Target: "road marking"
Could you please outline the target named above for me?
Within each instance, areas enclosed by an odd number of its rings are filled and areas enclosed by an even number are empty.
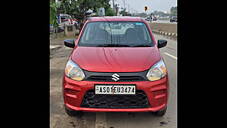
[[[176,51],[176,49],[168,46],[166,46],[166,48],[172,50]]]
[[[177,60],[177,57],[174,56],[166,52],[164,52],[164,54],[170,56],[168,57],[172,57],[172,58]]]
[[[51,51],[53,49],[60,48],[62,46],[60,45],[50,45],[50,47]]]
[[[104,112],[96,112],[96,119],[95,124],[95,128],[107,128],[106,115],[106,113]]]

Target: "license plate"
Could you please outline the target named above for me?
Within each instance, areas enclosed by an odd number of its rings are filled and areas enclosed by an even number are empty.
[[[95,94],[129,94],[133,95],[131,94],[136,94],[136,86],[134,85],[95,85]]]

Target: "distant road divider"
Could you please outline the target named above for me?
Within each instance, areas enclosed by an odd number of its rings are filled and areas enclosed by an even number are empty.
[[[177,37],[177,33],[171,33],[160,31],[158,31],[152,30],[153,33],[164,35],[166,36]]]
[[[153,32],[159,34],[165,35],[166,36],[177,37],[177,24],[162,23],[149,23],[150,27],[152,31]]]

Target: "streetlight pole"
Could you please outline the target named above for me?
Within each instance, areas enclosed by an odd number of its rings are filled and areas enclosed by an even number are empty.
[[[116,13],[115,8],[114,0],[113,1],[113,7],[114,13],[115,11]]]
[[[125,0],[123,0],[124,10],[125,8]]]
[[[113,5],[113,9],[114,7],[114,0],[112,0],[113,2],[112,1]]]

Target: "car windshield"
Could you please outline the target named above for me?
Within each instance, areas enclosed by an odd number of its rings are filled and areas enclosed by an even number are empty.
[[[152,47],[153,45],[153,41],[150,36],[149,32],[146,26],[143,22],[132,22],[120,21],[122,22],[116,21],[112,21],[114,22],[91,22],[86,25],[83,33],[78,44],[79,46],[98,47]]]

